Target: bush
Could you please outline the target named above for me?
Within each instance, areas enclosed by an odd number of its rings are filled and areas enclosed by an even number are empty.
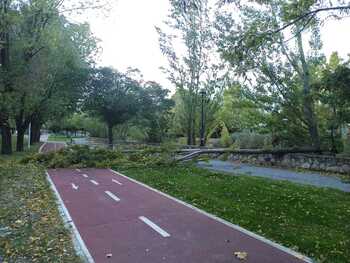
[[[249,132],[243,132],[239,133],[236,133],[232,134],[232,137],[235,142],[236,145],[241,149],[271,149],[272,147],[272,140],[271,135],[267,134],[261,134]]]
[[[49,168],[85,167],[95,167],[99,168],[114,167],[136,167],[145,166],[149,167],[152,166],[169,165],[174,164],[174,155],[172,149],[169,145],[159,148],[147,148],[143,150],[132,152],[128,154],[113,150],[99,148],[91,149],[87,146],[75,145],[70,147],[64,148],[57,152],[45,154],[38,154],[22,159],[20,163],[31,163],[43,165]]]
[[[343,154],[348,156],[349,154],[350,156],[350,136],[348,135],[343,141]]]
[[[226,126],[223,126],[223,127],[221,131],[220,145],[223,147],[228,147],[232,145],[233,141]]]

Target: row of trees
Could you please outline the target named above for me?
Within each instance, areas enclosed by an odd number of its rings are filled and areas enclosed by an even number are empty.
[[[53,0],[36,0],[28,1],[0,0],[0,112],[1,150],[2,154],[12,154],[12,130],[14,126],[17,132],[17,140],[16,151],[23,151],[24,134],[30,122],[32,126],[32,135],[30,139],[32,143],[39,141],[41,126],[49,119],[59,117],[74,110],[87,74],[87,69],[92,63],[97,50],[97,40],[92,36],[88,24],[79,24],[70,22],[64,14],[71,11],[89,8],[93,8],[94,4],[86,2]]]
[[[207,134],[212,134],[211,129],[220,126],[226,126],[231,132],[247,130],[271,134],[276,145],[286,139],[289,146],[302,145],[310,145],[316,148],[327,147],[335,150],[341,134],[341,128],[346,126],[349,121],[349,61],[342,61],[335,52],[328,63],[322,51],[322,44],[320,34],[321,25],[330,17],[342,18],[350,12],[350,6],[342,1],[288,1],[284,0],[262,1],[220,1],[210,8],[208,0],[172,0],[170,14],[166,23],[158,30],[160,37],[160,47],[169,62],[166,72],[176,87],[175,102],[175,113],[176,123],[180,123],[182,127],[176,127],[177,132],[186,134],[188,144],[194,144],[198,132],[200,98],[199,91],[203,89],[209,94],[210,102],[206,104]]]
[[[108,144],[113,148],[113,131],[116,126],[120,127],[125,124],[138,126],[147,131],[148,140],[155,142],[160,142],[167,130],[167,122],[172,104],[171,100],[167,98],[169,90],[163,89],[157,82],[147,82],[139,81],[131,76],[139,72],[136,70],[131,70],[126,73],[122,73],[110,68],[100,68],[92,71],[87,82],[82,109],[86,112],[100,119],[107,124],[108,132]]]
[[[94,62],[98,49],[97,41],[91,33],[87,24],[72,23],[65,16],[66,11],[100,7],[100,2],[49,0],[17,1],[13,0],[1,0],[0,13],[0,121],[2,153],[11,153],[11,129],[17,129],[17,150],[22,152],[24,134],[30,122],[33,130],[31,142],[38,142],[42,125],[48,122],[71,129],[90,129],[90,133],[94,133],[94,127],[106,125],[108,141],[112,146],[115,131],[124,137],[136,130],[150,142],[160,142],[166,137],[186,136],[188,145],[195,145],[199,134],[201,95],[205,92],[204,106],[206,129],[206,137],[229,135],[229,133],[247,131],[269,135],[258,138],[270,138],[273,146],[290,146],[311,145],[316,148],[326,147],[336,151],[341,149],[341,131],[349,122],[349,94],[350,72],[349,61],[343,60],[335,52],[328,61],[322,53],[321,26],[324,21],[323,13],[340,18],[348,14],[350,7],[340,1],[289,1],[283,0],[261,1],[219,1],[214,6],[207,0],[170,0],[171,7],[167,22],[158,28],[160,48],[169,61],[164,71],[177,89],[170,100],[168,91],[155,82],[144,82],[139,70],[129,69],[126,73],[110,68],[97,68]]]

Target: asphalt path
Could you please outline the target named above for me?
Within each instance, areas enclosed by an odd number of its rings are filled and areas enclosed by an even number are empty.
[[[260,167],[248,164],[240,163],[236,163],[228,161],[215,160],[211,160],[208,162],[199,162],[197,166],[211,170],[219,171],[228,173],[233,175],[242,174],[249,176],[254,176],[263,177],[275,180],[286,180],[295,183],[314,186],[319,187],[326,187],[340,190],[346,192],[350,192],[350,184],[342,182],[340,178],[333,176],[328,176],[319,174],[316,172],[299,172],[280,168],[264,167]]]

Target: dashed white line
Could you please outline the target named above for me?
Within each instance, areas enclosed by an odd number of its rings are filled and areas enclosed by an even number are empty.
[[[77,172],[81,172],[81,170],[80,169],[76,169]]]
[[[86,174],[82,174],[83,177],[88,178],[88,175]]]
[[[106,191],[104,192],[114,200],[117,202],[121,201],[120,200],[118,197],[109,191]]]
[[[122,185],[122,183],[117,180],[113,179],[112,178],[112,182],[113,182],[117,184]]]
[[[73,183],[71,184],[73,189],[76,190],[80,187],[78,186]]]
[[[147,218],[143,216],[140,216],[139,219],[149,226],[154,230],[160,234],[161,236],[166,237],[170,237],[170,234],[168,233],[164,230],[151,221]]]
[[[90,182],[96,185],[99,185],[99,183],[94,180],[90,180]]]

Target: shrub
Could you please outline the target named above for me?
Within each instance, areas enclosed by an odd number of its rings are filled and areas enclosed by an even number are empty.
[[[31,163],[43,165],[49,168],[83,167],[95,167],[102,168],[115,166],[124,167],[154,166],[165,165],[170,165],[174,163],[174,155],[171,147],[167,146],[159,148],[148,148],[129,153],[123,153],[119,151],[99,148],[90,149],[88,146],[75,145],[70,147],[64,148],[55,153],[41,154],[36,154],[21,160],[22,163]]]
[[[235,142],[236,145],[241,149],[268,149],[272,148],[272,142],[271,135],[267,134],[261,134],[249,132],[239,132],[241,133],[236,133],[232,134],[232,137]]]
[[[350,136],[348,135],[343,141],[343,154],[346,155],[350,155]]]
[[[221,132],[220,145],[223,147],[228,147],[232,145],[233,141],[226,126],[224,125],[222,128]]]

